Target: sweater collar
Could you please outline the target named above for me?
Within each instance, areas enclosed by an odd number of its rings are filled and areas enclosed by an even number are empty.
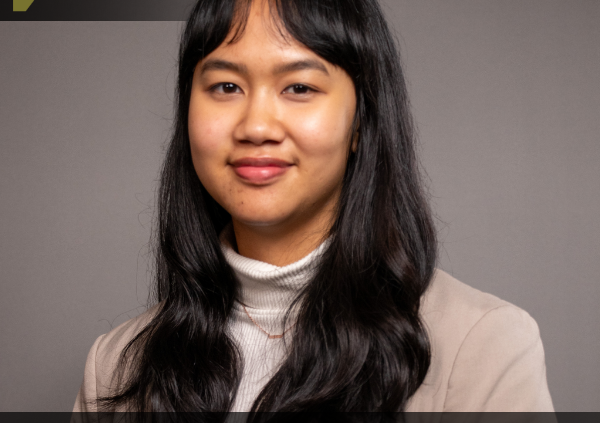
[[[221,247],[226,260],[233,270],[240,284],[239,302],[249,308],[267,312],[271,311],[279,313],[287,310],[295,298],[305,286],[314,273],[318,260],[325,250],[329,242],[325,241],[305,257],[291,264],[281,267],[245,257],[236,252],[232,247],[234,236],[231,224],[221,233]]]

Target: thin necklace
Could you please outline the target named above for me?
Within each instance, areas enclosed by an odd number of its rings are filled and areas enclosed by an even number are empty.
[[[244,310],[252,322],[264,333],[268,336],[268,339],[276,339],[283,338],[283,337],[294,325],[294,324],[287,329],[281,334],[279,334],[273,335],[269,333],[256,322],[252,317],[247,310],[245,305],[240,303],[242,306]]]

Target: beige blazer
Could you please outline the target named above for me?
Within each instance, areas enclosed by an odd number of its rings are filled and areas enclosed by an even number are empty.
[[[484,412],[495,411],[554,411],[547,384],[544,351],[536,322],[523,310],[492,295],[481,292],[460,282],[439,269],[423,299],[421,313],[429,334],[432,346],[432,359],[430,368],[424,382],[410,400],[407,411],[455,412],[460,411]],[[96,340],[89,353],[86,363],[83,382],[75,403],[74,411],[96,411],[95,398],[110,394],[110,383],[119,354],[128,341],[148,323],[156,311],[156,306],[139,316],[124,323]]]

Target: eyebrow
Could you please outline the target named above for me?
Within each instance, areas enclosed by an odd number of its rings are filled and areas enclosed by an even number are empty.
[[[297,71],[310,69],[319,71],[329,76],[329,74],[326,68],[320,61],[309,59],[286,63],[276,66],[273,70],[273,74],[275,75]],[[200,69],[200,74],[202,75],[208,71],[217,70],[227,70],[235,72],[245,76],[249,75],[249,70],[245,65],[218,59],[209,59],[203,63]]]
[[[320,61],[310,59],[302,60],[291,62],[276,66],[272,73],[279,74],[286,73],[290,72],[310,69],[319,71],[329,76],[329,74],[326,68]]]
[[[200,69],[200,74],[202,75],[208,71],[217,70],[228,70],[244,75],[248,75],[249,71],[245,65],[235,63],[223,60],[217,59],[209,59],[203,63]]]

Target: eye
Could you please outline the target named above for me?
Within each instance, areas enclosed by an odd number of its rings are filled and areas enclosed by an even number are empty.
[[[235,84],[225,82],[227,83],[219,83],[215,85],[213,85],[210,89],[210,91],[220,94],[234,94],[241,91],[240,87]]]
[[[298,95],[304,95],[317,91],[306,85],[302,84],[293,84],[285,89],[283,92],[286,93],[290,93]]]

